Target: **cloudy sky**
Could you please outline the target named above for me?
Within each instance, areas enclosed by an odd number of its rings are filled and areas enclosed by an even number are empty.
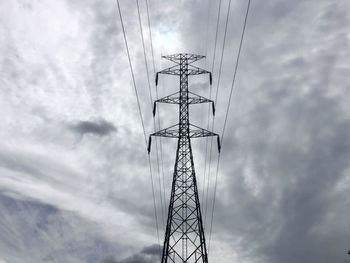
[[[0,227],[0,263],[137,263],[159,262],[158,241],[155,224],[150,176],[145,145],[116,3],[112,0],[65,0],[60,1],[26,0],[9,1],[1,0],[0,5]],[[350,246],[350,0],[252,0],[222,151],[209,261],[219,263],[239,262],[252,263],[344,263],[350,260],[346,253]],[[208,56],[197,65],[212,70],[218,0],[149,0],[156,72],[171,64],[160,59],[161,55],[185,51]],[[214,132],[221,133],[231,85],[241,30],[247,5],[247,0],[232,0],[222,67]],[[128,40],[147,134],[153,132],[153,122],[136,4],[136,0],[120,0]],[[175,154],[176,140],[163,140],[163,173],[158,173],[155,146],[151,155],[153,168],[160,241],[164,240],[164,228],[161,196],[168,198]],[[193,141],[199,190],[205,189],[205,139]],[[222,0],[216,56],[213,89],[217,87],[228,0]],[[145,0],[139,0],[150,77],[154,80]],[[162,128],[176,122],[176,106],[161,105],[158,111]],[[176,78],[161,76],[159,84],[159,96],[169,95],[178,88]],[[210,96],[207,77],[195,77],[190,80],[191,90],[204,96]],[[191,122],[206,127],[206,106],[193,106]],[[212,201],[217,151],[213,148],[208,202],[203,198],[202,208]],[[207,240],[210,220],[208,216],[205,222]],[[152,80],[152,96],[156,95]]]

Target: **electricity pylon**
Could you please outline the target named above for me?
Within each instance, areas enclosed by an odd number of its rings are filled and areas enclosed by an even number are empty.
[[[220,152],[220,142],[219,135],[189,123],[189,104],[211,103],[213,112],[215,114],[214,102],[189,91],[188,86],[188,76],[192,75],[209,74],[211,85],[212,81],[211,73],[207,71],[192,65],[192,63],[205,57],[204,56],[181,53],[162,57],[177,64],[161,71],[156,74],[156,85],[158,85],[158,78],[159,74],[178,75],[180,79],[180,84],[179,91],[163,98],[154,101],[153,116],[155,115],[157,103],[162,103],[179,104],[179,123],[151,134],[148,146],[148,153],[151,149],[151,140],[152,136],[178,138],[178,143],[168,213],[167,223],[163,248],[162,263],[173,262],[179,263],[186,262],[199,262],[208,263],[208,258],[198,192],[194,166],[191,142],[191,138],[196,138],[210,136],[217,136],[218,146]]]

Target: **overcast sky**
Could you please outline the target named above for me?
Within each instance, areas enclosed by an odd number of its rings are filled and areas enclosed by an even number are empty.
[[[112,0],[71,0],[61,1],[25,0],[9,1],[1,0],[0,8],[0,263],[154,263],[159,261],[150,176],[145,145],[116,3]],[[209,261],[217,263],[349,263],[350,232],[350,0],[252,0],[222,151]],[[196,65],[212,70],[218,0],[149,0],[156,72],[172,64],[160,59],[161,54],[184,52],[208,55]],[[218,97],[215,132],[221,133],[231,85],[241,30],[247,5],[247,0],[232,0]],[[153,121],[135,0],[120,0],[147,133],[153,132]],[[153,144],[152,159],[161,244],[165,235],[160,195],[168,199],[176,146],[175,139],[162,139],[165,193],[159,191],[159,176],[156,166],[156,151]],[[213,90],[217,88],[220,59],[228,0],[222,0],[214,74]],[[199,190],[204,188],[205,139],[193,141]],[[155,91],[145,0],[139,0],[153,95]],[[161,105],[158,109],[162,128],[177,122],[176,106]],[[178,90],[177,78],[161,76],[158,89],[161,97]],[[190,78],[190,90],[204,96],[209,96],[208,77]],[[207,107],[196,104],[191,112],[191,122],[206,127]],[[212,161],[208,202],[208,215],[213,192],[216,162]],[[205,219],[207,240],[209,236],[209,215]],[[216,160],[217,154],[215,146],[212,159]]]

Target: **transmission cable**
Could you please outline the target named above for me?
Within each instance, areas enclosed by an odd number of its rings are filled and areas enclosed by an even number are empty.
[[[222,0],[219,0],[218,14],[217,16],[216,29],[214,46],[213,59],[211,69],[212,74],[214,75],[215,58],[216,54],[218,36],[218,32],[220,19],[221,8]],[[207,136],[206,140],[206,144],[205,151],[206,152],[205,157],[204,177],[204,180],[205,181],[206,176],[205,178],[207,164],[208,158],[208,142],[209,138]],[[208,108],[207,128],[207,130],[209,130],[210,122],[210,105]],[[208,196],[209,181],[210,183],[209,178],[210,174],[208,174],[207,183],[207,189],[206,193]],[[204,181],[203,187],[202,195],[204,201],[205,189],[205,182]],[[209,98],[210,100],[212,96],[212,85],[210,85]],[[205,216],[207,212],[207,199],[208,197],[206,195],[205,210]]]
[[[217,101],[221,78],[222,68],[223,59],[225,48],[226,40],[228,25],[229,18],[230,14],[231,0],[229,0],[228,6],[227,8],[227,12],[225,24],[224,35],[223,42],[221,50],[221,54],[219,66],[218,76],[216,92],[214,103],[216,109],[216,107]],[[212,152],[213,142],[213,138],[211,138],[210,141],[209,160],[209,166],[208,170],[209,176],[211,171]],[[211,128],[214,132],[215,126],[215,120],[213,117],[212,122]],[[207,195],[206,203],[207,205],[208,199],[208,193],[207,191]],[[206,216],[207,214],[205,212],[205,223],[206,221]],[[209,190],[209,183],[208,186],[207,190],[208,192]]]
[[[124,38],[124,41],[127,53],[133,84],[134,89],[138,107],[140,119],[142,126],[145,142],[146,148],[147,150],[147,138],[141,108],[137,89],[136,84],[134,73],[131,61],[129,49],[125,31],[122,15],[119,0],[116,0],[120,19]],[[147,154],[148,158],[148,159],[152,189],[152,192],[154,208],[154,216],[155,216],[157,235],[159,245],[160,243],[159,234],[158,221],[156,205],[155,198],[155,193],[154,189],[153,176],[151,162],[150,155]],[[161,258],[161,252],[159,246],[159,252]]]
[[[204,48],[205,56],[205,69],[206,67],[207,61],[206,56],[207,58],[208,42],[209,27],[210,17],[210,13],[211,1],[209,0],[207,0],[207,12],[206,27],[205,44]]]
[[[207,16],[206,37],[205,42],[205,69],[207,68],[208,58],[207,60],[208,50],[208,42],[209,28],[210,12],[211,0],[207,0],[207,5],[208,9]],[[205,154],[204,156],[204,162],[205,164],[203,176],[203,186],[201,196],[201,202],[203,202],[204,198],[204,193],[206,178],[206,160],[207,156]],[[208,107],[208,121],[209,123],[210,108],[210,104]],[[206,144],[206,148],[205,152],[207,152],[207,142]],[[203,120],[202,123],[203,125]],[[207,137],[206,140],[208,139]],[[204,206],[204,203],[203,204]]]
[[[239,47],[234,69],[233,78],[230,91],[230,94],[226,111],[224,124],[222,133],[221,138],[221,143],[223,146],[223,140],[229,112],[233,91],[234,86],[237,73],[242,46],[246,27],[248,17],[250,8],[250,4],[251,0],[248,0],[248,2],[245,17],[241,35]],[[215,181],[214,192],[212,209],[211,220],[209,237],[208,250],[208,255],[209,253],[210,246],[211,242],[212,230],[214,216],[214,212],[216,199],[217,184],[218,174],[220,162],[220,152],[218,155],[218,159],[216,172]]]
[[[215,40],[214,49],[212,65],[212,73],[214,73],[215,58],[217,45],[218,33],[220,19],[220,15],[221,11],[222,0],[219,0],[219,5],[217,19],[216,29]]]
[[[223,130],[222,132],[221,139],[223,142],[225,131],[226,125],[230,107],[231,106],[231,102],[236,76],[239,63],[240,56],[243,42],[246,25],[250,7],[250,4],[251,0],[248,0],[248,4],[245,18],[243,27],[242,32],[239,48],[234,71],[233,78],[231,86],[230,94],[226,112]]]
[[[145,65],[147,77],[149,94],[150,100],[150,105],[152,109],[153,96],[152,95],[151,88],[148,65],[146,53],[145,44],[143,33],[143,29],[142,24],[140,11],[139,4],[139,0],[136,0],[138,16],[139,23],[141,36],[142,42],[143,52]],[[162,189],[160,173],[159,157],[158,148],[158,143],[156,139],[156,154],[157,168],[158,174],[159,192],[162,212],[161,215],[164,230],[165,228],[165,223],[164,219],[165,209],[163,205],[163,200]],[[153,117],[154,133],[156,130],[156,123],[154,118]]]
[[[149,5],[148,0],[145,0],[146,4],[147,18],[148,22],[149,36],[151,48],[152,61],[153,67],[153,76],[155,79],[156,74],[155,65],[154,53],[153,42],[151,27]],[[165,210],[166,213],[166,207],[165,188],[164,169],[163,154],[162,139],[163,138],[159,137],[155,139],[159,139],[160,153],[161,168],[163,184],[163,195]],[[161,129],[160,122],[161,124],[160,115],[158,112],[157,116],[158,122],[158,126],[159,130]],[[156,100],[160,99],[159,98],[158,90],[158,86],[155,87],[156,93]],[[165,218],[167,216],[165,213]]]

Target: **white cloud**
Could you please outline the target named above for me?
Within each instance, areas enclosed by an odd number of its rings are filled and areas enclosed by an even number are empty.
[[[344,258],[335,246],[345,248],[349,226],[347,204],[349,145],[348,139],[349,123],[349,1],[284,1],[271,0],[252,2],[222,155],[213,237],[213,244],[210,259],[217,262],[247,261],[252,262],[321,262],[341,262]],[[23,1],[0,2],[0,107],[2,119],[0,125],[0,194],[19,196],[25,201],[32,200],[80,215],[79,223],[92,222],[102,231],[107,243],[123,242],[123,258],[132,259],[144,247],[157,242],[154,225],[152,196],[145,149],[116,6],[114,1],[71,1],[49,2]],[[166,62],[160,62],[160,54],[185,51],[203,53],[204,46],[208,46],[207,66],[211,64],[217,5],[211,4],[208,40],[206,44],[207,6],[201,1],[155,1],[151,0],[151,17],[157,71],[166,66]],[[147,132],[151,132],[152,122],[135,3],[131,1],[121,1]],[[216,132],[221,131],[246,2],[233,1],[216,117]],[[168,192],[175,153],[175,144],[163,139],[165,172]],[[195,157],[200,187],[202,183],[204,142],[195,144]],[[161,97],[178,88],[177,80],[165,77],[160,80],[159,91]],[[163,127],[177,120],[174,109],[163,105],[159,109]],[[209,90],[203,79],[190,79],[198,92],[206,96]],[[220,25],[217,60],[220,54],[223,24],[227,1],[223,1],[222,20]],[[201,108],[193,111],[192,120],[205,121]],[[8,238],[0,238],[2,251],[12,255],[13,250],[5,244]],[[144,2],[140,0],[143,20],[147,21]],[[110,251],[106,258],[121,260]],[[216,88],[218,63],[212,87]],[[149,46],[147,27],[144,28],[146,40]],[[308,255],[297,257],[308,249]],[[80,141],[77,133],[85,134]],[[101,125],[109,131],[101,130]]]

